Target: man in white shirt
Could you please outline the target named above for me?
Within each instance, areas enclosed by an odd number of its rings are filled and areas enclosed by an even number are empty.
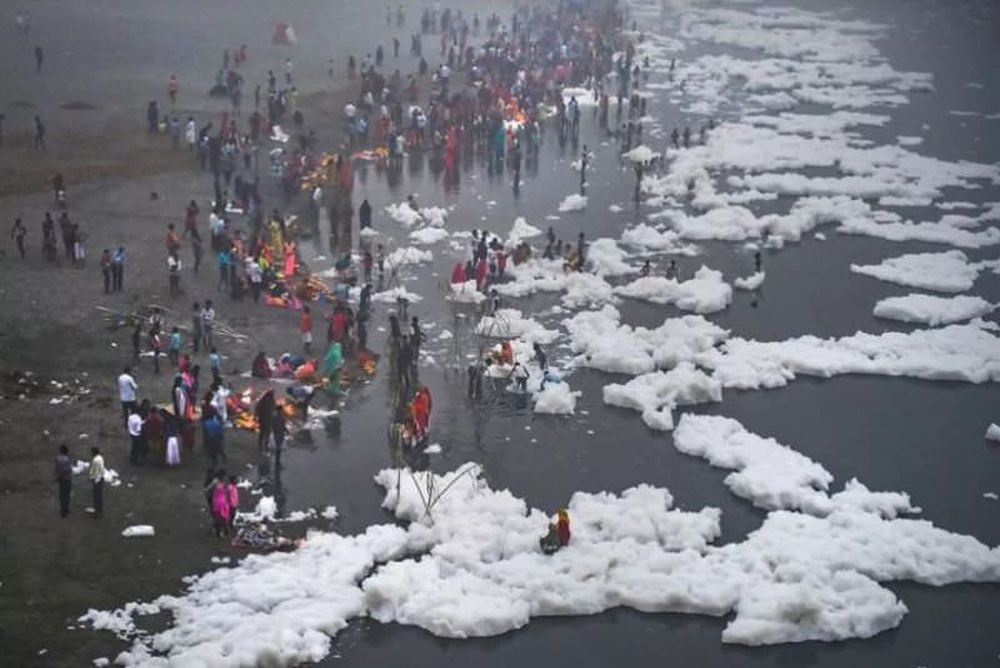
[[[203,344],[206,350],[210,350],[214,344],[214,322],[216,316],[212,300],[207,300],[201,312]]]
[[[246,274],[250,284],[254,304],[258,303],[261,295],[263,274],[259,264],[252,258],[247,258],[246,263]]]
[[[215,387],[211,402],[212,406],[215,408],[221,421],[225,427],[231,426],[228,420],[228,410],[226,402],[231,390],[224,384],[220,383]]]
[[[118,377],[117,381],[120,400],[122,407],[123,420],[127,423],[129,416],[137,405],[136,400],[136,395],[138,387],[136,382],[131,373],[131,368],[126,366],[122,374]]]
[[[131,440],[130,461],[133,465],[139,465],[145,449],[143,442],[143,431],[144,421],[137,408],[134,404],[127,421],[128,432]]]
[[[103,515],[103,488],[106,471],[103,458],[98,447],[91,447],[92,458],[88,470],[88,477],[92,483],[94,518],[99,520]]]

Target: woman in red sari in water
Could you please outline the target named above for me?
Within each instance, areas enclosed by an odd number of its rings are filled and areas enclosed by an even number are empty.
[[[415,394],[411,404],[411,413],[414,424],[414,432],[418,441],[424,439],[427,435],[429,427],[429,420],[432,403],[430,391],[426,386],[421,386]]]

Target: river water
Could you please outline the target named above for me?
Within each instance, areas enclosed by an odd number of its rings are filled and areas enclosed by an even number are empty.
[[[335,656],[323,666],[346,660],[353,665],[635,665],[983,666],[994,665],[1000,645],[991,623],[1000,613],[1000,588],[989,584],[935,588],[905,583],[889,584],[911,610],[899,627],[870,640],[754,648],[723,646],[718,637],[726,620],[686,615],[649,615],[621,609],[590,617],[535,619],[526,628],[493,639],[441,640],[419,629],[357,620],[335,640]],[[995,387],[890,378],[847,376],[828,380],[800,378],[781,390],[726,393],[723,403],[693,410],[736,417],[752,432],[773,436],[824,465],[840,484],[855,475],[873,489],[906,490],[934,524],[995,544],[1000,541],[995,505],[981,494],[1000,488],[995,452],[981,438],[986,425],[998,418]],[[528,407],[502,402],[477,410],[466,402],[463,371],[450,369],[456,354],[453,342],[428,346],[437,363],[420,371],[436,398],[431,440],[444,450],[420,463],[445,472],[467,461],[481,462],[493,487],[507,487],[536,507],[557,509],[577,490],[619,490],[642,481],[668,487],[682,509],[716,506],[723,510],[723,542],[737,541],[759,525],[765,514],[731,495],[721,482],[726,472],[675,451],[669,434],[649,431],[633,412],[602,406],[601,386],[625,379],[587,369],[574,372],[569,382],[583,394],[574,417],[534,416]],[[855,129],[865,137],[881,143],[897,135],[924,135],[919,151],[942,159],[996,162],[1000,153],[1000,121],[948,113],[965,109],[987,114],[1000,110],[1000,90],[993,72],[1000,52],[1000,5],[983,3],[901,2],[802,2],[794,6],[891,25],[876,45],[894,69],[934,73],[936,92],[910,94],[910,104],[890,110],[892,121],[882,127]],[[576,190],[579,175],[568,166],[578,151],[546,138],[537,175],[526,172],[519,198],[512,193],[508,178],[491,178],[478,166],[461,173],[458,188],[447,189],[429,168],[411,169],[402,186],[391,187],[377,174],[362,175],[356,198],[367,197],[377,207],[418,192],[422,204],[449,207],[448,229],[486,228],[504,234],[517,215],[542,228],[552,223],[561,238],[619,236],[623,227],[652,211],[629,203],[635,176],[617,163],[617,146],[598,133],[595,122],[585,110],[581,141],[595,151],[587,211],[547,220],[563,197]],[[872,316],[873,302],[901,289],[849,272],[850,262],[869,263],[907,252],[944,250],[938,245],[838,235],[828,228],[825,243],[810,237],[764,256],[768,279],[758,300],[738,291],[731,307],[711,319],[746,338],[779,339],[810,333],[825,337],[908,328]],[[370,474],[392,463],[385,436],[390,410],[385,376],[348,398],[342,436],[291,453],[285,476],[289,508],[336,504],[342,513],[337,529],[347,533],[386,519]],[[421,317],[432,339],[443,327],[459,333],[463,326],[441,296],[456,253],[438,244],[433,264],[405,274],[407,288],[426,297],[410,310]],[[752,259],[738,244],[707,243],[699,258],[679,260],[683,274],[703,264],[722,270],[728,279],[751,273]],[[676,309],[629,301],[619,306],[627,323],[657,324]],[[650,101],[649,112],[665,126],[701,122],[660,99]],[[557,302],[543,293],[510,304],[536,316]],[[1000,293],[1000,276],[985,274],[973,292],[995,300]],[[406,231],[386,216],[376,216],[376,226],[403,245]],[[989,201],[998,197],[996,187],[955,198]],[[460,335],[459,357],[476,342]],[[695,58],[703,47],[690,46],[679,58]],[[928,211],[915,210],[915,219],[933,219]],[[384,306],[374,316],[384,323]],[[549,352],[565,359],[566,350]]]

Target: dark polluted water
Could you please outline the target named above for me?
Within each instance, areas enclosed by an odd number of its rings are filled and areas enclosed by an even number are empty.
[[[833,643],[804,643],[758,648],[722,645],[719,635],[727,620],[693,615],[645,614],[622,608],[589,617],[535,618],[523,629],[498,637],[470,640],[443,640],[417,628],[357,619],[338,636],[326,665],[550,665],[863,666],[995,666],[1000,646],[994,622],[1000,615],[1000,586],[966,584],[936,588],[903,582],[887,584],[910,609],[899,627],[868,640]],[[803,376],[779,391],[726,391],[723,404],[698,406],[692,411],[733,416],[753,432],[774,437],[822,464],[835,476],[835,489],[855,475],[873,489],[907,491],[935,525],[993,544],[1000,542],[1000,524],[984,492],[1000,489],[995,453],[981,438],[987,424],[997,419],[997,392],[990,386],[849,375],[824,381]],[[431,440],[444,450],[418,463],[443,473],[471,460],[482,464],[492,487],[509,489],[535,507],[555,510],[575,491],[620,490],[642,481],[669,488],[681,509],[722,508],[723,542],[738,541],[759,525],[765,514],[730,494],[722,482],[727,472],[676,452],[668,434],[649,431],[634,412],[602,406],[601,386],[626,378],[585,369],[573,373],[570,385],[584,393],[572,418],[534,416],[528,406],[501,403],[477,410],[466,402],[464,371],[450,367],[469,350],[467,342],[428,346],[437,363],[420,370],[435,397]],[[993,72],[1000,50],[1000,10],[995,4],[922,2],[838,3],[801,2],[799,6],[890,25],[878,48],[895,69],[934,73],[936,93],[911,93],[909,105],[893,109],[890,124],[857,130],[877,142],[897,135],[924,134],[923,153],[950,160],[997,161],[1000,122],[948,114],[952,110],[1000,111],[1000,91]],[[618,165],[616,144],[595,133],[596,124],[585,110],[581,140],[595,152],[587,210],[548,220],[562,198],[577,189],[578,174],[569,167],[580,149],[546,138],[536,175],[526,170],[519,198],[512,194],[508,175],[488,175],[478,164],[460,172],[458,185],[446,188],[430,166],[411,164],[402,182],[391,184],[373,171],[360,175],[357,201],[398,202],[416,191],[423,205],[449,206],[448,229],[486,228],[503,236],[517,215],[542,228],[552,224],[561,238],[619,236],[623,227],[650,212],[630,203],[634,175]],[[741,336],[767,340],[810,334],[834,336],[909,328],[877,319],[870,313],[874,302],[901,289],[849,272],[850,262],[868,263],[903,253],[946,250],[938,245],[847,236],[825,229],[828,241],[805,240],[764,256],[768,278],[755,305],[747,293],[736,292],[732,306],[711,319]],[[351,393],[341,435],[289,453],[285,478],[288,508],[337,504],[341,514],[337,529],[346,534],[388,519],[370,475],[393,464],[385,436],[391,413],[387,378],[380,375],[371,385]],[[403,285],[426,298],[410,310],[432,325],[431,339],[442,329],[461,331],[463,322],[442,299],[448,273],[458,254],[441,244],[433,246],[435,262],[409,273]],[[701,263],[724,272],[727,280],[751,273],[752,260],[739,244],[707,242],[700,257],[680,259],[682,272],[692,273]],[[620,306],[624,322],[650,325],[681,312],[626,299]],[[699,121],[662,102],[649,108],[665,127]],[[558,299],[544,294],[507,302],[531,315],[550,308]],[[977,283],[975,292],[995,301],[1000,294],[1000,277],[986,273]],[[383,234],[405,245],[406,230],[384,216],[376,216]],[[973,196],[978,202],[998,197],[995,186]],[[989,251],[969,251],[970,257],[989,257]],[[565,349],[551,352],[558,359],[570,356]],[[384,324],[385,306],[374,317]]]

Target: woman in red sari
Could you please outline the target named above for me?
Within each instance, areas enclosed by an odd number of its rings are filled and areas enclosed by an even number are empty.
[[[431,408],[431,397],[429,389],[425,386],[421,386],[421,388],[417,390],[411,403],[411,414],[413,419],[417,440],[422,440],[426,437],[429,426],[429,420]]]
[[[295,243],[292,241],[286,241],[284,244],[284,260],[283,269],[286,282],[290,280],[295,274],[296,270]]]

